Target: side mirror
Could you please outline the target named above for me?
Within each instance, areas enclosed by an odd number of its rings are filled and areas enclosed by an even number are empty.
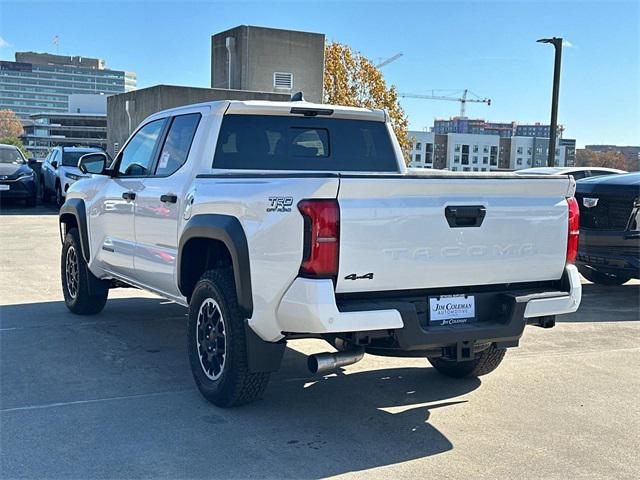
[[[78,162],[78,167],[82,173],[87,174],[104,174],[105,172],[108,161],[108,157],[106,153],[99,152],[85,154],[81,157]]]
[[[28,165],[31,166],[36,165],[38,162],[36,158],[30,157],[28,160]]]
[[[56,168],[57,170],[58,164],[57,160],[53,160],[51,163],[51,165],[55,170]]]

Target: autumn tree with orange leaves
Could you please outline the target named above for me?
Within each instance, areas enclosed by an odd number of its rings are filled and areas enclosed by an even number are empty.
[[[22,123],[13,111],[8,109],[0,110],[0,137],[18,137],[23,134],[23,130]]]
[[[331,104],[369,108],[378,108],[387,110],[395,133],[406,158],[409,151],[408,120],[398,101],[398,94],[395,86],[388,87],[379,69],[359,52],[353,51],[349,46],[334,42],[325,45],[324,94],[323,102]]]
[[[623,170],[633,170],[628,163],[626,158],[622,153],[613,151],[603,152],[592,151],[587,149],[578,149],[576,152],[576,165],[583,167],[600,167],[613,168]]]

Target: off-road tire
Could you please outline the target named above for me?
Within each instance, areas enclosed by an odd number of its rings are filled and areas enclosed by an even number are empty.
[[[63,195],[62,194],[62,189],[60,183],[56,184],[55,197],[55,202],[58,207],[61,207],[64,203],[65,199]]]
[[[49,202],[50,200],[50,196],[46,188],[45,183],[43,178],[40,182],[40,194],[41,202],[44,204]]]
[[[502,361],[506,353],[506,349],[497,349],[493,343],[489,348],[476,354],[476,358],[472,360],[459,362],[454,361],[441,358],[428,358],[428,360],[435,369],[443,375],[455,378],[461,378],[478,377],[490,373],[498,367]]]
[[[588,280],[593,283],[601,285],[612,286],[619,286],[625,283],[631,279],[631,276],[611,274],[606,274],[597,270],[590,268],[584,267],[580,267],[579,272]]]
[[[261,397],[267,387],[270,373],[253,373],[249,371],[248,364],[244,318],[238,305],[232,271],[228,269],[214,269],[204,273],[196,285],[190,300],[187,337],[189,362],[196,385],[206,399],[219,407],[231,407],[249,403]],[[215,301],[223,321],[225,357],[217,378],[213,379],[208,375],[215,376],[216,372],[212,370],[207,374],[204,369],[206,353],[202,336],[202,344],[198,344],[198,317],[202,314],[201,307],[211,300]]]
[[[91,315],[99,313],[104,307],[108,296],[109,282],[97,278],[90,271],[83,257],[78,229],[72,227],[66,234],[62,250],[61,261],[61,283],[66,306],[73,313],[81,315]],[[75,268],[70,268],[71,257],[75,258]],[[69,273],[70,269],[77,271],[77,275]],[[71,276],[75,277],[75,281],[69,282]]]

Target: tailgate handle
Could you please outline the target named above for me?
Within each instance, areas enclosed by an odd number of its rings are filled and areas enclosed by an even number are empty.
[[[451,228],[474,227],[479,227],[481,226],[486,214],[486,208],[481,205],[477,206],[447,206],[445,209],[445,216]]]

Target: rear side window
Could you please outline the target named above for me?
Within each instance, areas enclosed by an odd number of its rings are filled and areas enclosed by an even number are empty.
[[[336,119],[254,115],[224,115],[213,163],[213,168],[236,169],[327,171],[358,171],[397,172],[398,168],[390,137],[383,122]]]
[[[191,114],[176,116],[172,122],[161,152],[155,174],[159,176],[167,176],[172,174],[176,171],[186,162],[196,130],[201,117],[199,113]]]

